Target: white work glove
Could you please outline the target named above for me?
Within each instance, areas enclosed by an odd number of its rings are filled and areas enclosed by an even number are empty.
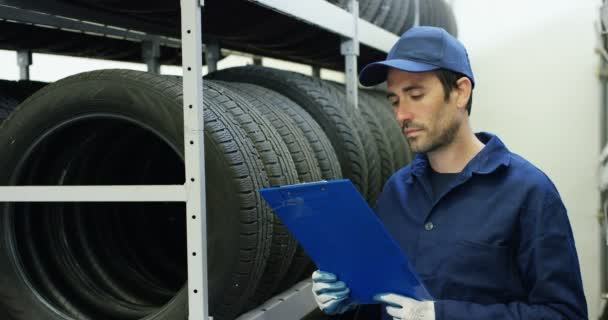
[[[356,305],[350,299],[350,290],[343,281],[337,281],[337,276],[331,273],[316,270],[312,275],[312,291],[316,302],[319,308],[326,314],[331,315],[340,314],[353,309]]]
[[[390,293],[388,294],[380,294],[375,296],[375,300],[387,305],[386,308],[387,313],[395,320],[435,320],[435,310],[433,301],[418,301],[410,298],[395,294]]]

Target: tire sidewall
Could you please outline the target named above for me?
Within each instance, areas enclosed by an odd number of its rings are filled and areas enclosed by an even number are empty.
[[[76,117],[81,117],[93,114],[107,114],[128,119],[136,119],[141,124],[153,129],[181,154],[183,149],[182,130],[182,116],[179,101],[165,97],[158,90],[142,82],[114,76],[94,79],[68,79],[56,83],[42,90],[22,104],[3,125],[0,135],[0,167],[0,185],[15,185],[15,176],[23,155],[28,153],[33,143],[55,125]],[[71,319],[57,310],[32,289],[30,282],[23,275],[15,246],[11,220],[13,215],[10,211],[11,204],[4,203],[0,212],[0,298],[16,319],[64,320]],[[187,296],[184,287],[178,294],[155,314],[144,318],[149,320],[172,319],[186,319],[185,305]]]

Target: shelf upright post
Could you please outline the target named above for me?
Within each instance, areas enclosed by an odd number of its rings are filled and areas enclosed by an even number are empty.
[[[17,53],[17,61],[20,71],[20,80],[30,80],[30,66],[32,63],[32,54],[30,50],[18,50]]]
[[[415,6],[415,14],[414,25],[415,27],[420,26],[420,0],[414,0]]]
[[[160,45],[159,41],[155,40],[146,40],[142,42],[142,55],[143,59],[147,66],[147,71],[156,74],[160,74]]]
[[[358,31],[359,9],[358,0],[350,0],[349,5],[349,9],[353,17],[353,38],[343,40],[341,47],[341,54],[345,56],[345,71],[346,93],[347,103],[357,109],[358,109],[358,83],[357,60],[359,53],[359,40]]]
[[[208,73],[214,72],[218,70],[218,69],[217,65],[220,58],[220,53],[221,55],[219,43],[215,40],[208,40],[205,46],[205,54],[206,62],[208,69]]]
[[[203,0],[181,0],[183,89],[184,145],[186,176],[185,186],[187,198],[186,203],[188,262],[188,296],[189,320],[210,320],[208,302],[207,251],[206,191],[205,177],[204,154],[203,84],[202,71],[202,9],[204,5]]]

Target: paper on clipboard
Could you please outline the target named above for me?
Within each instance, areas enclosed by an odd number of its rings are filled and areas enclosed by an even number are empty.
[[[260,193],[301,245],[320,270],[327,271],[336,274],[339,280],[344,281],[351,289],[351,298],[357,303],[364,304],[375,303],[373,296],[380,293],[394,293],[420,300],[433,300],[406,257],[368,205],[349,180],[334,180],[271,188],[260,189]]]

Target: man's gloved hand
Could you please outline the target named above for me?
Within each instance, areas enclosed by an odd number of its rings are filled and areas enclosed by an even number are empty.
[[[331,273],[316,270],[312,275],[312,280],[313,282],[312,289],[315,300],[321,310],[328,315],[340,314],[353,309],[356,305],[350,299],[350,290],[343,281],[337,281],[337,276]]]
[[[430,301],[419,301],[396,294],[389,293],[387,294],[381,294],[374,296],[375,300],[386,304],[386,310],[389,315],[393,317],[394,320],[435,320],[435,313],[434,302]]]

